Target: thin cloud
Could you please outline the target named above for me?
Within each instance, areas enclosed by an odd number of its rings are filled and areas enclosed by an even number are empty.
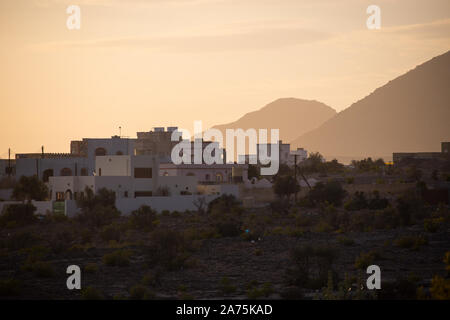
[[[319,31],[300,28],[270,28],[272,29],[257,30],[241,33],[222,34],[210,35],[196,35],[157,37],[134,37],[107,39],[89,41],[52,43],[49,47],[67,47],[102,48],[135,48],[165,50],[176,52],[196,52],[229,51],[254,50],[278,48],[306,44],[328,39],[333,35]]]

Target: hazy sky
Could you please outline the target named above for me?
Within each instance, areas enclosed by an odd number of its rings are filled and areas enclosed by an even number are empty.
[[[15,152],[39,152],[42,144],[48,152],[69,152],[69,141],[86,137],[108,137],[118,133],[118,127],[122,125],[122,134],[135,137],[136,131],[147,131],[156,126],[177,126],[191,130],[194,120],[202,120],[205,126],[229,122],[278,98],[293,97],[319,100],[339,111],[367,95],[381,85],[421,63],[450,49],[450,0],[308,0],[0,0],[0,158],[6,158],[8,146]],[[372,4],[380,6],[382,21],[381,30],[370,30],[366,28],[367,7]],[[66,7],[73,4],[81,7],[81,30],[68,30]]]

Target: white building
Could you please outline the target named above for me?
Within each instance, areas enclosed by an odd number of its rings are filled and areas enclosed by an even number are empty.
[[[159,163],[157,158],[153,156],[97,156],[95,176],[81,176],[51,177],[49,185],[52,193],[51,200],[71,200],[83,196],[86,187],[90,188],[96,193],[99,189],[104,188],[115,191],[116,198],[135,198],[142,197],[163,196],[182,195],[193,194],[197,192],[197,178],[194,176],[159,176]]]
[[[287,165],[292,166],[296,165],[295,164],[295,158],[297,157],[296,162],[297,160],[297,164],[307,159],[307,151],[303,148],[297,148],[297,150],[290,151],[289,157],[288,158]]]

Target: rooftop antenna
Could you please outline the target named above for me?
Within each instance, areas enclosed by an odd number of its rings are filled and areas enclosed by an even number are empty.
[[[121,126],[119,126],[119,137],[121,137]]]

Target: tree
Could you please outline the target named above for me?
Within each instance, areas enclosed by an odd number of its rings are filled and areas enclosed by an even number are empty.
[[[249,180],[253,178],[255,178],[259,179],[260,177],[260,169],[255,165],[249,164],[248,167],[248,178]]]
[[[338,181],[333,180],[325,183],[321,182],[317,183],[308,193],[308,198],[314,203],[327,202],[336,206],[340,206],[343,200],[347,193],[342,187]]]
[[[115,206],[115,192],[105,188],[99,189],[95,196],[94,193],[90,188],[86,187],[85,190],[85,196],[76,201],[82,212],[78,215],[78,219],[82,222],[87,224],[92,227],[100,227],[104,225],[109,224],[115,219],[119,217],[120,213]]]
[[[299,191],[300,190],[300,186],[296,180],[293,176],[287,175],[288,176],[283,176],[277,177],[273,186],[275,194],[276,194],[280,197],[285,197],[289,200],[291,195]]]
[[[23,175],[16,184],[13,190],[12,197],[17,200],[22,200],[20,201],[26,200],[31,201],[29,200],[43,201],[48,198],[48,189],[46,185],[36,176],[27,177]]]

